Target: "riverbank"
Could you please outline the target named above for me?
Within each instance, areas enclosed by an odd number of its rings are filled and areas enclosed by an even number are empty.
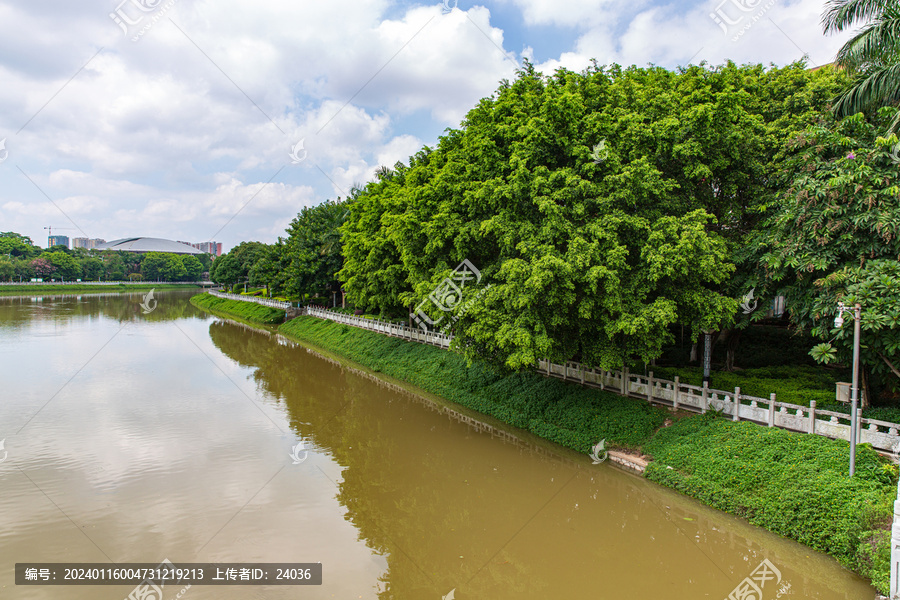
[[[878,590],[887,594],[889,575],[891,509],[895,495],[896,467],[885,462],[869,446],[857,448],[857,475],[852,480],[847,477],[849,443],[717,418],[714,414],[696,415],[676,413],[636,400],[531,373],[502,374],[482,365],[467,366],[461,356],[430,346],[406,341],[312,317],[300,317],[278,327],[281,334],[327,350],[456,403],[585,454],[602,438],[610,448],[623,448],[647,454],[652,460],[644,473],[647,478],[836,558],[842,565],[871,580]]]
[[[20,295],[24,293],[73,292],[133,292],[154,290],[197,289],[202,287],[192,283],[180,284],[155,284],[151,282],[143,283],[130,284],[105,284],[76,283],[70,284],[36,284],[6,285],[0,286],[0,296],[7,295]]]
[[[226,315],[237,317],[248,322],[264,325],[275,325],[283,323],[285,318],[285,310],[266,306],[250,302],[246,302],[217,297],[210,294],[202,294],[191,297],[190,302],[197,307]]]

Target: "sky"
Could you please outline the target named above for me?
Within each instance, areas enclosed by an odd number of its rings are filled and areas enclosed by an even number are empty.
[[[811,67],[828,64],[852,32],[825,37],[820,22],[825,0],[498,0],[481,3],[458,0],[431,3],[379,0],[214,0],[0,0],[0,231],[15,231],[46,247],[48,226],[60,235],[106,239],[143,236],[198,242],[217,240],[227,250],[242,241],[275,242],[302,208],[347,195],[350,189],[372,180],[379,166],[405,162],[423,146],[433,146],[447,128],[455,128],[481,98],[488,97],[527,60],[547,75],[561,67],[579,72],[591,63],[675,67],[691,64],[754,63],[785,65],[805,57]]]

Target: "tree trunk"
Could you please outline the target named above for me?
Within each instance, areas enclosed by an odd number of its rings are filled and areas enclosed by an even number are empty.
[[[697,362],[698,358],[697,354],[698,348],[698,343],[694,342],[692,346],[690,354],[689,362],[694,363],[692,362]]]
[[[739,342],[741,336],[742,330],[738,329],[731,329],[727,340],[726,359],[726,371],[731,372],[735,370],[734,364],[736,352]]]

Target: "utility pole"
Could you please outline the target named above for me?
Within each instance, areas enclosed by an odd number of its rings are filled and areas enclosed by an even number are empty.
[[[852,309],[842,302],[838,303],[838,314],[835,320],[835,328],[841,328],[844,322],[843,315],[845,311],[854,310],[854,335],[851,392],[851,420],[850,443],[850,458],[849,473],[851,477],[855,475],[856,444],[857,445],[859,384],[859,366],[861,323],[861,305],[857,302]]]

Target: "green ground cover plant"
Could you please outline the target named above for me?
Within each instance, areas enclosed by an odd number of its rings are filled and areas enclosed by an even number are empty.
[[[660,430],[643,448],[654,458],[645,473],[645,477],[693,497],[711,506],[746,519],[755,524],[833,556],[846,566],[871,579],[880,592],[886,593],[889,579],[890,527],[896,489],[897,467],[882,458],[868,445],[858,446],[856,476],[848,477],[848,443],[741,422],[735,423],[709,413],[679,420],[671,426]]]
[[[250,302],[225,299],[207,294],[201,294],[190,298],[191,303],[198,307],[234,315],[251,322],[269,325],[283,323],[285,316],[285,310],[274,308]]]

